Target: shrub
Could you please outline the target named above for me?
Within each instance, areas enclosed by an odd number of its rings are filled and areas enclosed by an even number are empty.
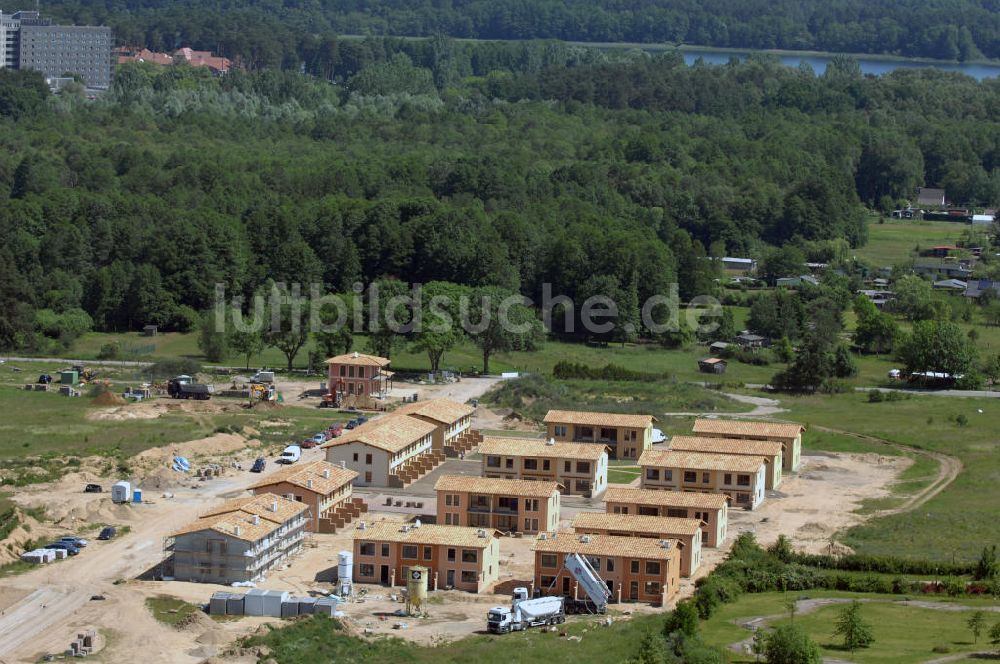
[[[558,379],[572,379],[651,382],[670,378],[669,374],[635,371],[610,363],[600,368],[595,368],[579,363],[560,361],[553,367],[553,376]]]
[[[113,343],[106,343],[102,345],[97,356],[100,360],[113,360],[118,359],[120,352],[120,344],[111,342]]]

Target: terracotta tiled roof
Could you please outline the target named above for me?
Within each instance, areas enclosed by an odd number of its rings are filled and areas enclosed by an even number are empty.
[[[645,559],[669,560],[679,558],[679,542],[675,539],[667,539],[671,546],[664,546],[659,539],[600,535],[589,535],[585,537],[573,532],[563,531],[556,533],[546,533],[538,536],[533,545],[532,550],[538,552],[575,553],[590,555]]]
[[[603,445],[591,443],[574,443],[556,442],[551,444],[539,439],[492,437],[486,437],[479,446],[479,454],[484,455],[500,455],[576,459],[597,461],[601,456],[607,453],[607,448]]]
[[[665,468],[676,468],[690,470],[710,470],[755,473],[765,461],[763,457],[678,451],[660,450],[646,450],[639,458],[638,465]]]
[[[436,429],[436,425],[417,418],[401,414],[391,413],[366,423],[352,430],[347,431],[341,436],[321,446],[325,448],[335,447],[358,442],[392,453],[398,452],[413,443],[430,434]]]
[[[470,415],[474,412],[474,408],[468,405],[446,399],[435,399],[425,401],[405,404],[396,409],[394,413],[420,416],[449,425],[461,419]]]
[[[434,487],[436,491],[469,492],[487,495],[499,495],[538,498],[547,498],[559,489],[559,484],[554,481],[539,481],[508,479],[500,479],[455,475],[444,475],[439,478]]]
[[[667,538],[683,535],[688,536],[698,534],[702,522],[698,519],[615,514],[588,512],[580,512],[574,518],[571,526],[578,531],[594,529],[599,530],[613,530],[619,532],[640,533],[649,535],[654,534]]]
[[[773,457],[782,455],[783,444],[777,441],[769,440],[751,440],[731,438],[717,438],[686,436],[674,436],[669,445],[670,450],[757,456]]]
[[[272,494],[266,493],[259,495],[232,499],[209,511],[187,526],[172,533],[173,537],[204,530],[212,530],[241,540],[253,542],[265,537],[285,523],[308,509],[307,505]]]
[[[763,437],[779,439],[793,439],[806,429],[801,424],[742,420],[719,418],[699,418],[694,422],[693,433],[698,434],[713,434],[736,438],[745,437]]]
[[[258,489],[273,486],[279,483],[286,482],[320,495],[330,494],[353,481],[359,474],[355,471],[342,468],[338,465],[326,461],[319,460],[302,464],[293,464],[269,475],[249,488]],[[324,472],[330,476],[325,477]]]
[[[609,486],[604,496],[604,502],[609,503],[625,503],[666,507],[713,509],[721,509],[727,502],[726,494],[677,491],[655,490],[618,486]]]
[[[544,419],[544,423],[562,423],[595,426],[645,428],[657,419],[650,415],[622,414],[609,413],[574,411],[549,410]]]
[[[486,548],[495,537],[495,530],[456,526],[424,524],[418,527],[393,521],[385,521],[366,525],[364,529],[360,529],[360,523],[353,536],[354,541],[401,542],[432,545],[448,545],[472,548]],[[485,532],[486,537],[480,537],[480,532]]]
[[[380,367],[388,366],[391,361],[387,358],[357,353],[355,352],[336,356],[325,361],[325,364],[377,366]]]

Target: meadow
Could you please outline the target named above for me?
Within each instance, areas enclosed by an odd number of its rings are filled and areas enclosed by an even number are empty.
[[[945,245],[955,245],[970,225],[963,223],[935,221],[884,219],[877,223],[870,223],[868,227],[868,243],[852,252],[857,258],[868,262],[876,267],[891,266],[905,261],[917,247],[924,249],[932,246]]]

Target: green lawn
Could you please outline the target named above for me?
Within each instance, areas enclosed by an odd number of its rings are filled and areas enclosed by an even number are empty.
[[[157,620],[172,627],[178,627],[182,625],[200,610],[197,606],[176,598],[161,595],[145,599],[145,604]]]
[[[970,611],[946,611],[914,607],[899,603],[900,596],[823,591],[805,593],[767,593],[741,596],[735,603],[723,605],[711,619],[702,623],[702,635],[706,642],[717,647],[726,647],[749,637],[752,632],[741,625],[758,616],[788,616],[785,602],[793,599],[834,597],[874,600],[863,604],[862,615],[873,628],[875,643],[868,648],[851,653],[842,649],[839,640],[832,636],[834,622],[842,604],[823,607],[807,614],[798,614],[794,619],[823,650],[824,656],[865,664],[922,662],[935,658],[934,647],[942,647],[953,653],[970,652],[988,647],[981,636],[978,646],[973,644],[972,635],[964,624],[974,608],[991,605],[990,601],[966,599],[956,601],[934,597],[933,601],[969,606]],[[732,662],[755,662],[753,657],[734,653]],[[1000,615],[989,614],[988,624],[1000,619]],[[768,624],[775,625],[788,621],[783,617]]]
[[[844,534],[843,541],[863,553],[900,555],[944,560],[977,558],[984,545],[998,543],[996,508],[1000,503],[1000,448],[996,433],[1000,428],[1000,401],[992,399],[918,397],[896,402],[868,403],[865,394],[852,393],[833,396],[781,397],[783,406],[790,410],[781,417],[806,423],[867,434],[895,442],[957,456],[965,466],[958,478],[941,493],[916,510],[904,514],[877,518]],[[806,432],[803,443],[807,449],[831,448],[849,451],[857,443],[872,448],[872,444],[840,439],[824,433]],[[936,471],[934,462],[921,460],[903,475],[901,491],[914,491]],[[968,417],[968,424],[962,427],[956,420],[959,413]],[[882,453],[894,453],[883,448]]]
[[[877,267],[890,266],[908,259],[916,246],[923,248],[939,245],[953,245],[961,238],[964,231],[969,228],[968,224],[961,223],[914,220],[887,220],[882,223],[871,223],[868,227],[869,240],[865,246],[853,251],[859,259],[865,260]]]

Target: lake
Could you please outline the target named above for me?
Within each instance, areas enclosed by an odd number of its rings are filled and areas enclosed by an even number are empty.
[[[851,55],[859,62],[862,73],[867,74],[880,75],[899,69],[936,68],[945,71],[961,72],[978,80],[1000,76],[1000,64],[931,62],[927,61],[884,58],[868,55]],[[753,51],[715,51],[707,49],[687,50],[680,47],[685,61],[689,66],[699,59],[709,64],[726,64],[732,58],[746,59]],[[782,51],[776,55],[782,63],[788,66],[797,67],[802,62],[808,63],[817,74],[823,74],[833,55],[816,54],[812,53],[800,55]]]

